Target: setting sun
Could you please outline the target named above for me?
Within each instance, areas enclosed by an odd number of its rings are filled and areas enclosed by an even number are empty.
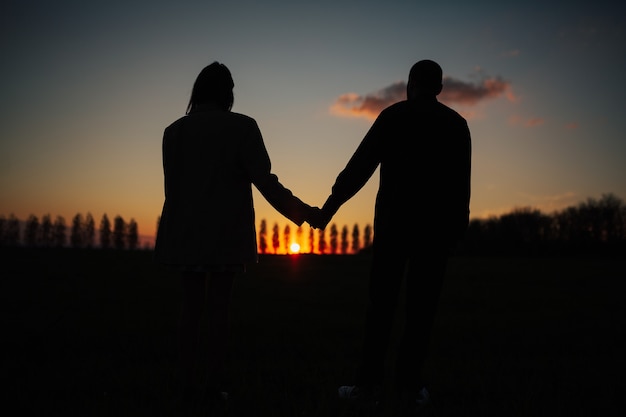
[[[290,246],[290,253],[292,253],[296,254],[300,252],[300,246],[299,244],[294,242]]]

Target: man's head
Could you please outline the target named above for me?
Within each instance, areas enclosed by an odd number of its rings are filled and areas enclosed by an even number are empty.
[[[431,60],[422,60],[415,63],[410,70],[407,86],[407,98],[411,100],[422,97],[424,98],[435,97],[441,92],[443,75],[442,68],[435,62]]]

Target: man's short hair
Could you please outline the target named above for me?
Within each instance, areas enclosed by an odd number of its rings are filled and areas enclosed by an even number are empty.
[[[413,65],[409,74],[409,83],[411,83],[418,87],[420,91],[431,92],[435,95],[440,91],[443,79],[443,72],[441,66],[432,60],[420,60]]]

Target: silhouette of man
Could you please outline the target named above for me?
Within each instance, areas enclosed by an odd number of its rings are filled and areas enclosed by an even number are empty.
[[[421,60],[410,69],[407,86],[407,100],[393,104],[380,113],[342,172],[338,176],[314,226],[324,228],[341,205],[357,193],[380,165],[380,181],[375,208],[373,250],[369,287],[369,301],[366,317],[362,356],[354,385],[340,387],[340,397],[367,399],[380,393],[384,380],[385,361],[402,281],[405,278],[406,306],[405,325],[395,364],[395,390],[405,406],[414,408],[428,401],[429,395],[424,385],[423,368],[428,352],[429,339],[444,278],[447,260],[451,250],[463,236],[469,221],[471,154],[471,138],[466,120],[436,99],[443,86],[442,69],[435,61]]]

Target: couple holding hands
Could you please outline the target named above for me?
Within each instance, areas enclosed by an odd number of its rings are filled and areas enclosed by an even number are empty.
[[[271,171],[271,163],[258,126],[253,118],[232,111],[234,82],[228,67],[216,61],[203,69],[195,80],[185,115],[168,126],[164,132],[162,146],[165,198],[155,244],[155,261],[180,271],[183,298],[179,326],[179,342],[184,404],[191,404],[198,392],[198,335],[201,317],[205,308],[209,310],[208,330],[209,334],[208,363],[209,394],[226,399],[224,363],[228,353],[228,312],[235,276],[245,272],[245,265],[258,262],[252,184],[278,212],[299,226],[305,221],[315,228],[323,229],[342,205],[358,192],[380,165],[380,184],[376,199],[372,260],[369,281],[369,298],[360,364],[353,384],[339,387],[339,397],[378,404],[382,401],[385,363],[400,287],[405,280],[406,308],[405,326],[398,352],[393,390],[408,413],[424,406],[429,397],[422,369],[428,354],[429,339],[444,278],[447,260],[451,250],[463,236],[469,222],[471,155],[471,138],[466,119],[436,99],[444,86],[441,66],[431,60],[420,60],[412,66],[408,78],[406,99],[391,105],[381,112],[336,180],[330,195],[321,209],[307,205],[285,188]]]

